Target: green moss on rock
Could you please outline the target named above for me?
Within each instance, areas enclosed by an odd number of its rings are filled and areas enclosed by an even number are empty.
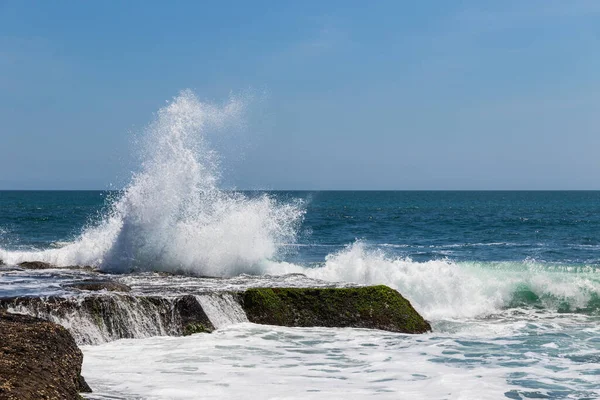
[[[190,323],[184,327],[183,334],[184,336],[188,336],[193,334],[202,333],[211,333],[211,329],[207,328],[203,324],[199,323]]]
[[[406,333],[423,333],[431,330],[429,323],[422,318],[407,300],[396,291],[385,285],[367,287],[345,288],[259,288],[246,290],[243,294],[243,307],[250,321],[255,323],[297,327],[323,326],[328,327],[351,327],[377,329]]]

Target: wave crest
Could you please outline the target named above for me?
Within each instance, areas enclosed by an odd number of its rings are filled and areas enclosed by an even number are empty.
[[[60,248],[34,252],[0,252],[0,256],[5,262],[14,264],[28,260],[40,260],[62,266],[73,265],[93,265],[107,271],[120,272],[147,270],[176,270],[205,275],[230,276],[242,273],[261,273],[261,261],[276,258],[280,247],[278,243],[293,242],[304,211],[300,203],[280,204],[267,194],[251,198],[242,193],[220,190],[219,156],[209,146],[208,133],[215,134],[238,122],[244,108],[244,102],[234,98],[221,107],[201,102],[191,91],[184,91],[169,104],[159,111],[155,120],[149,125],[141,142],[142,157],[141,170],[133,175],[131,182],[113,203],[100,223],[85,230],[76,241]]]
[[[323,266],[318,268],[306,268],[291,264],[278,263],[270,265],[270,273],[303,273],[312,278],[333,281],[343,281],[361,284],[386,284],[396,289],[411,301],[414,307],[427,318],[432,320],[479,317],[497,314],[510,307],[535,307],[558,311],[596,311],[600,309],[599,297],[600,291],[600,271],[591,267],[581,267],[548,265],[532,262],[455,262],[448,260],[434,260],[423,262],[415,262],[409,258],[390,258],[382,249],[370,248],[364,242],[358,241],[341,251],[328,255]]]

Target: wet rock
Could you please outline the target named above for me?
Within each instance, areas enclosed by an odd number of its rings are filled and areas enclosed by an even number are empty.
[[[70,266],[59,266],[45,262],[39,261],[25,261],[27,262],[22,262],[18,264],[19,267],[25,269],[37,270],[50,269],[65,269],[82,270],[90,272],[99,273],[103,272],[92,266],[80,266],[76,265]]]
[[[370,287],[344,288],[280,288],[248,289],[243,294],[243,307],[250,322],[295,327],[309,327],[313,326],[332,327],[349,327],[377,329],[405,333],[424,333],[431,330],[429,323],[422,318],[407,300],[396,291],[386,286],[372,286]]]
[[[174,298],[159,296],[139,296],[117,293],[92,293],[81,296],[20,297],[0,298],[0,309],[29,314],[47,320],[55,321],[69,329],[78,344],[96,344],[124,338],[137,338],[168,335],[175,336],[203,332],[212,332],[215,328],[194,295],[186,295]]]
[[[72,288],[80,290],[89,291],[98,291],[105,290],[113,292],[128,292],[132,289],[127,285],[115,281],[109,280],[86,280],[66,285],[64,287]]]
[[[80,399],[79,392],[90,392],[91,390],[81,375],[81,370],[83,355],[76,345],[74,339],[65,328],[54,323],[23,315],[11,314],[0,311],[0,398],[5,399]]]
[[[19,267],[27,269],[39,270],[44,269],[48,269],[57,268],[56,266],[49,263],[38,261],[30,261],[26,262],[23,262],[18,264]]]
[[[184,336],[190,335],[196,333],[210,333],[215,329],[213,325],[202,307],[194,296],[190,295],[186,295],[176,300],[174,307],[181,321],[182,332]]]
[[[215,318],[229,317],[230,308],[219,305],[204,309],[199,297],[187,294],[177,296],[149,295],[135,295],[124,293],[95,293],[91,292],[70,296],[0,298],[0,309],[24,313],[59,323],[68,329],[79,344],[96,344],[124,338],[139,338],[155,336],[176,336],[213,331]],[[422,333],[431,330],[430,326],[398,292],[385,286],[346,288],[261,288],[226,293],[243,308],[249,322],[296,327],[308,327],[312,326],[368,328],[407,333]],[[86,282],[94,288],[98,281]],[[99,288],[106,289],[103,281]]]

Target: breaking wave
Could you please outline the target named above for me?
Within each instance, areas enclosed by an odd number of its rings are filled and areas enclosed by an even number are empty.
[[[211,136],[238,124],[246,104],[235,97],[222,106],[203,103],[190,91],[185,91],[159,111],[155,119],[144,132],[140,146],[142,156],[139,172],[133,174],[131,182],[109,205],[100,222],[85,228],[77,240],[70,243],[59,242],[53,248],[37,251],[0,251],[0,259],[9,264],[37,260],[59,265],[92,265],[109,272],[166,271],[224,277],[242,275],[301,273],[311,278],[367,284],[386,284],[400,291],[429,319],[464,318],[493,314],[510,307],[528,306],[562,311],[597,310],[599,305],[600,277],[596,268],[555,266],[532,262],[477,263],[436,260],[415,263],[412,259],[390,257],[385,251],[385,244],[373,249],[359,241],[338,252],[330,254],[322,265],[309,267],[278,261],[280,252],[293,246],[305,209],[300,202],[280,203],[267,194],[252,196],[220,189],[219,157],[209,144]]]
[[[174,101],[158,111],[157,117],[146,130],[141,142],[142,161],[140,171],[134,174],[130,183],[113,203],[100,223],[85,229],[77,240],[59,248],[40,251],[0,251],[0,259],[11,264],[32,260],[46,261],[61,266],[76,265],[92,265],[107,271],[122,272],[149,270],[164,270],[188,272],[205,275],[230,276],[242,273],[261,273],[259,262],[276,258],[280,248],[279,243],[294,242],[297,229],[304,212],[300,203],[280,204],[266,194],[251,198],[238,192],[221,190],[218,185],[220,176],[218,155],[210,147],[208,137],[236,124],[239,120],[244,108],[244,102],[234,98],[222,107],[200,102],[191,91],[183,91]]]
[[[308,268],[288,263],[271,263],[266,270],[270,273],[302,273],[311,278],[333,281],[342,281],[368,285],[384,284],[396,289],[411,301],[414,307],[430,320],[479,317],[497,314],[509,308],[520,307],[536,308],[566,312],[598,312],[600,308],[600,270],[594,267],[554,265],[532,262],[456,262],[449,260],[434,260],[423,262],[415,262],[409,258],[391,257],[382,249],[373,248],[360,241],[327,256],[324,264],[317,268]]]

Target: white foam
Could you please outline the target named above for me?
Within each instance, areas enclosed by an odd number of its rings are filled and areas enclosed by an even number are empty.
[[[148,128],[141,142],[142,158],[141,168],[101,222],[85,230],[76,241],[56,249],[36,251],[0,251],[0,259],[11,265],[22,261],[39,260],[62,266],[71,265],[93,265],[109,271],[150,270],[183,270],[205,275],[230,276],[246,273],[261,273],[259,262],[276,257],[279,249],[278,243],[294,243],[296,228],[304,213],[299,204],[279,204],[268,194],[250,198],[240,193],[219,190],[219,176],[218,157],[208,144],[208,135],[227,128],[238,121],[244,107],[243,102],[234,98],[222,107],[200,102],[191,91],[184,91],[171,103],[159,111],[156,119]]]
[[[561,302],[567,302],[572,309],[585,307],[594,293],[600,293],[600,274],[591,268],[552,267],[531,262],[479,263],[455,262],[447,260],[435,260],[423,262],[415,262],[408,258],[389,257],[382,249],[370,249],[363,243],[359,241],[341,251],[328,255],[322,268],[306,268],[288,263],[269,263],[265,269],[270,273],[302,273],[312,278],[333,281],[342,281],[368,285],[377,284],[386,284],[396,289],[411,301],[414,307],[428,319],[468,318],[484,316],[498,313],[511,304],[515,294],[521,287],[526,287],[541,298],[544,305],[550,308],[557,308]]]
[[[508,331],[482,333],[476,326],[466,325],[457,334],[404,335],[370,330],[318,328],[289,328],[239,324],[207,334],[200,334],[182,338],[155,338],[139,340],[122,340],[99,346],[83,346],[84,357],[83,374],[94,391],[88,398],[194,399],[199,397],[282,399],[361,399],[374,397],[380,399],[502,399],[510,391],[529,394],[521,397],[548,396],[552,392],[585,394],[589,398],[600,396],[593,365],[580,363],[564,356],[591,351],[593,344],[585,342],[595,333],[586,334],[576,341],[570,336],[563,339],[564,347],[560,350],[536,345],[537,335],[580,334],[580,325],[540,323],[540,330],[531,330],[525,319],[516,323],[501,323]]]

